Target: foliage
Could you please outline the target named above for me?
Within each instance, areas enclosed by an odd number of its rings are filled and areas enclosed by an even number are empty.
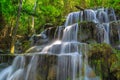
[[[15,17],[17,13],[17,10],[16,10],[18,6],[16,2],[13,1],[13,3],[11,0],[7,1],[9,0],[2,0],[1,2],[1,6],[2,14],[4,17],[8,25],[11,21],[11,19]],[[15,6],[13,6],[14,3]],[[13,14],[14,12],[14,16]]]
[[[76,4],[78,6],[80,6],[84,8],[91,8],[100,6],[103,7],[103,6],[105,7],[109,7],[109,6],[114,8],[116,9],[120,9],[119,7],[119,3],[120,1],[118,0],[103,0],[105,1],[101,0],[73,0],[75,1],[67,0],[37,0],[36,9],[37,10],[33,11],[34,4],[36,0],[23,0],[22,11],[21,15],[20,26],[21,28],[18,30],[22,31],[22,28],[25,35],[26,33],[27,27],[25,27],[29,25],[27,25],[28,21],[29,23],[28,18],[30,19],[32,17],[30,17],[31,15],[35,16],[35,27],[36,29],[40,29],[40,26],[42,29],[42,26],[46,23],[52,23],[56,26],[58,25],[62,25],[65,19],[65,17],[68,13],[74,11],[75,11],[79,10],[75,8]],[[19,1],[13,0],[3,0],[1,1],[2,7],[2,12],[4,16],[6,23],[6,24],[10,23],[10,25],[12,20],[13,25],[11,26],[14,26],[17,13],[18,5]],[[113,4],[112,6],[110,5]]]
[[[119,79],[120,77],[118,74],[119,74],[120,60],[120,51],[118,50],[113,49],[110,45],[103,43],[101,44],[94,44],[90,45],[92,46],[89,52],[89,58],[94,65],[94,63],[100,66],[97,67],[97,71],[98,70],[100,70],[98,68],[101,67],[100,73],[101,72],[103,78],[109,78],[110,76],[114,77],[113,76]],[[103,69],[104,71],[105,72],[102,71]]]
[[[113,61],[114,63],[113,65],[112,63],[111,70],[111,71],[115,73],[115,75],[119,80],[120,78],[120,74],[119,76],[120,72],[120,50],[115,50],[114,48],[114,54],[115,52],[117,61]]]
[[[104,43],[100,44],[92,44],[92,50],[91,48],[89,56],[96,55],[95,58],[95,59],[99,59],[108,57],[112,54],[112,50],[111,46]]]

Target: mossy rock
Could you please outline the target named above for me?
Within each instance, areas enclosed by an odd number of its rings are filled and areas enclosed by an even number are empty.
[[[89,42],[91,40],[97,41],[97,34],[96,36],[97,32],[96,23],[92,22],[82,22],[80,23],[79,24],[78,36],[78,40],[81,42],[87,42],[88,41]]]

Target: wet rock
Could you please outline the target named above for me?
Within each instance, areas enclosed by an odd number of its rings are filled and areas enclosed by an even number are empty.
[[[46,35],[42,33],[43,34],[36,34],[38,35],[34,34],[30,39],[31,43],[31,46],[37,45],[41,45],[44,44],[48,42],[48,39]]]
[[[56,27],[51,27],[47,29],[46,30],[46,35],[50,41],[54,40],[54,38],[56,31]]]
[[[110,43],[113,47],[114,46],[119,44],[120,32],[120,21],[115,21],[117,22],[111,22],[110,25]]]
[[[51,27],[49,28],[48,28],[39,34],[33,34],[33,35],[30,39],[31,43],[31,46],[37,45],[41,45],[45,44],[54,40],[54,38],[56,31],[56,27]]]
[[[109,21],[115,21],[116,20],[115,13],[113,8],[110,8],[106,9],[106,10],[108,14]]]
[[[78,33],[78,40],[81,42],[87,42],[91,43],[91,39],[92,40],[95,42],[97,42],[97,34],[96,36],[97,32],[96,24],[92,22],[82,22],[81,24],[80,22]]]
[[[47,29],[54,26],[53,25],[52,23],[47,23],[44,25],[44,29]]]

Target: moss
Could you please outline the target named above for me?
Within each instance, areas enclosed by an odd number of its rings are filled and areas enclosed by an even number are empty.
[[[113,78],[114,76],[114,78],[118,78],[119,79],[118,73],[119,75],[119,71],[118,67],[120,67],[120,56],[119,58],[120,54],[120,51],[118,50],[113,49],[110,45],[103,43],[101,44],[91,44],[92,47],[91,48],[88,54],[89,54],[89,61],[91,61],[89,64],[93,65],[91,66],[96,66],[96,70],[100,72],[95,72],[100,74],[98,75],[101,75],[102,79],[111,79],[112,80]],[[112,77],[110,77],[111,75]]]

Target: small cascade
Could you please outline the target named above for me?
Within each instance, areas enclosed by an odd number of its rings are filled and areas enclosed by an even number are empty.
[[[74,52],[78,52],[78,48],[77,47],[79,42],[77,42],[77,36],[78,28],[78,24],[74,24],[70,26],[67,26],[64,30],[62,41],[61,49],[61,53],[67,53]]]
[[[62,41],[64,42],[69,41],[69,42],[73,41],[77,41],[77,36],[78,28],[78,24],[74,24],[70,26],[68,26],[64,29]]]
[[[45,47],[42,51],[42,52],[47,53],[56,53],[56,54],[60,53],[61,46],[61,42],[62,41],[58,40],[56,41],[52,44]]]
[[[55,70],[55,76],[53,80],[100,80],[99,76],[98,78],[97,76],[91,67],[88,63],[88,52],[87,52],[89,47],[87,44],[87,42],[85,43],[82,42],[82,40],[79,40],[79,36],[81,36],[84,31],[80,30],[82,26],[78,26],[84,21],[89,22],[93,22],[95,25],[95,30],[97,30],[98,31],[93,31],[94,28],[91,29],[93,34],[95,32],[97,37],[96,37],[99,43],[105,42],[103,43],[111,44],[110,37],[111,31],[110,25],[110,21],[116,21],[116,17],[113,9],[106,9],[102,8],[100,9],[87,9],[82,11],[74,12],[70,13],[67,17],[66,21],[64,25],[57,28],[57,30],[51,28],[46,31],[42,32],[41,35],[36,36],[38,40],[39,39],[41,38],[42,39],[34,43],[37,44],[37,42],[38,42],[43,45],[41,42],[42,41],[45,43],[50,41],[47,40],[49,40],[53,43],[50,43],[41,50],[42,51],[37,53],[32,53],[30,58],[25,58],[29,55],[21,56],[17,56],[14,60],[12,65],[8,67],[0,73],[0,80],[43,80],[41,79],[49,80],[48,73],[47,76],[46,76],[45,72],[51,72]],[[44,61],[43,57],[39,57],[40,55],[44,55],[42,54],[51,56],[55,55],[57,58],[55,59],[56,61],[54,65],[54,67],[52,63],[52,67],[50,71],[48,68],[49,68],[49,63],[45,66],[46,67],[42,66],[42,62]],[[46,78],[37,78],[41,76],[40,74],[45,74],[45,76]],[[52,38],[54,38],[57,37],[57,40],[53,41]],[[88,30],[88,32],[86,32],[84,33],[90,35]],[[55,31],[55,36],[50,34],[54,34]],[[42,69],[42,67],[43,67],[46,69]],[[79,30],[81,31],[79,34]],[[118,32],[119,33],[120,33],[119,29]],[[56,68],[54,69],[52,69],[52,68]],[[120,34],[119,37],[120,39]],[[87,37],[89,36],[84,36]],[[43,40],[45,39],[46,41]]]
[[[108,44],[110,44],[109,33],[110,29],[109,31],[109,23],[105,23],[104,25],[103,23],[105,33],[104,31],[104,42]]]
[[[76,78],[78,72],[77,71],[77,67],[79,67],[78,62],[79,64],[79,54],[77,53],[71,53],[69,54],[60,54],[58,57],[58,67],[57,71],[58,75],[57,73],[57,79],[55,80],[67,80],[68,79],[73,80],[77,80],[77,76]]]
[[[0,73],[0,80],[36,80],[36,72],[38,61],[38,56],[36,55],[32,57],[30,62],[27,67],[26,64],[27,66],[25,59],[25,57],[23,56],[17,56],[14,60],[11,66],[8,67]]]
[[[60,40],[62,36],[62,33],[64,32],[62,32],[64,28],[62,27],[64,26],[59,26],[56,31],[56,34],[58,31],[58,34],[54,36],[57,37],[58,40]]]
[[[26,75],[25,80],[36,80],[36,75],[37,71],[36,73],[38,61],[38,56],[36,55],[34,56],[33,56],[29,65],[28,66]]]
[[[10,66],[1,72],[0,75],[0,77],[1,75],[0,80],[15,80],[13,79],[17,80],[21,80],[19,79],[21,78],[24,76],[24,72],[25,60],[23,56],[17,56],[14,60],[11,66]]]
[[[101,35],[98,35],[100,40],[100,42],[104,42],[105,43],[110,44],[109,33],[110,29],[109,31],[110,27],[109,29],[109,23],[104,23],[102,24],[98,24],[97,27],[98,27],[100,32],[98,33]]]
[[[97,18],[99,23],[108,23],[109,21],[107,14],[108,15],[104,10],[100,10],[102,11],[98,11],[97,14]]]
[[[84,10],[83,13],[83,17],[84,21],[90,21],[97,22],[96,15],[96,11],[95,11],[91,9],[86,9],[88,10]]]
[[[81,20],[82,20],[82,16],[81,18],[82,14],[81,12],[74,12],[70,13],[67,17],[67,19],[65,25],[66,26],[71,25]],[[79,20],[79,18],[80,18],[80,19]]]

